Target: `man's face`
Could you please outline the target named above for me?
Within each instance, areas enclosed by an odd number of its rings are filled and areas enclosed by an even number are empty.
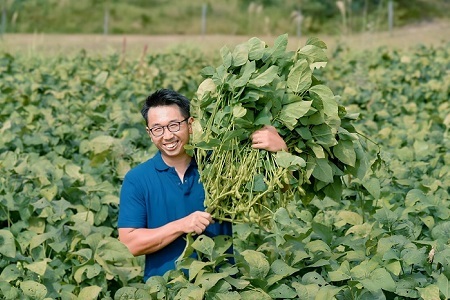
[[[192,131],[191,122],[192,124],[192,118],[186,119],[182,114],[179,107],[176,105],[172,105],[168,106],[151,107],[148,112],[148,118],[147,131],[153,142],[161,152],[163,157],[169,160],[179,158],[184,158],[186,154],[184,147],[189,141],[189,135]],[[156,136],[161,133],[161,126],[163,131],[162,135]],[[176,126],[179,122],[179,129],[177,132],[178,126]]]

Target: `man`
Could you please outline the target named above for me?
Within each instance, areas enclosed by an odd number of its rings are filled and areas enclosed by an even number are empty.
[[[203,204],[205,197],[195,160],[185,152],[184,146],[188,143],[192,128],[193,119],[190,115],[189,100],[182,95],[172,90],[163,89],[157,91],[148,97],[141,111],[146,123],[146,130],[152,141],[159,150],[154,157],[130,170],[125,177],[121,191],[118,226],[119,230],[119,238],[129,249],[134,256],[146,255],[144,278],[145,282],[150,276],[161,275],[168,271],[175,268],[175,262],[185,248],[185,235],[189,233],[205,234],[211,237],[219,235],[232,235],[231,224],[226,222],[215,223],[211,215],[206,212]],[[286,148],[286,144],[278,134],[275,128],[269,126],[255,132],[252,136],[253,147],[270,151],[278,151]]]

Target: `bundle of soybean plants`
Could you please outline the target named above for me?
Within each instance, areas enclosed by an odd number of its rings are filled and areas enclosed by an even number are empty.
[[[192,113],[195,118],[191,149],[199,167],[200,177],[205,189],[205,206],[215,219],[237,223],[253,222],[268,227],[276,210],[287,205],[291,201],[310,202],[315,196],[322,200],[326,197],[339,200],[342,193],[343,175],[353,174],[360,178],[364,176],[367,160],[352,123],[358,116],[346,114],[345,108],[338,104],[336,95],[313,74],[317,69],[325,67],[327,61],[326,44],[318,39],[310,38],[305,45],[295,51],[287,51],[288,38],[286,34],[278,36],[271,47],[258,38],[252,38],[230,50],[226,46],[220,50],[222,64],[216,67],[208,66],[202,70],[204,81],[200,84],[191,104]],[[287,144],[289,151],[270,152],[252,148],[251,134],[266,125],[274,126]]]

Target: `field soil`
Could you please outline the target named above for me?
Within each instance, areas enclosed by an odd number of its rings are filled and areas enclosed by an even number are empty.
[[[13,53],[22,52],[32,55],[53,55],[58,53],[69,54],[78,53],[82,48],[91,54],[125,53],[129,55],[140,55],[144,52],[159,52],[176,47],[197,47],[206,52],[215,51],[226,45],[231,48],[240,43],[247,40],[252,36],[218,35],[87,35],[83,34],[77,35],[51,34],[38,33],[34,34],[6,34],[0,37],[0,50]],[[374,48],[381,46],[387,46],[393,48],[407,47],[419,44],[433,45],[450,42],[450,21],[433,21],[395,29],[391,32],[369,32],[338,36],[316,35],[328,45],[329,49],[333,49],[338,45],[347,47],[352,50],[357,51]],[[291,35],[288,47],[295,49],[304,44],[308,38],[315,35],[304,36],[299,38]],[[277,36],[257,36],[270,45]]]

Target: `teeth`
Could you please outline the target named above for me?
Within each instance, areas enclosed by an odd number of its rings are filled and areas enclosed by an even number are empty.
[[[166,148],[172,149],[176,147],[177,143],[175,142],[173,143],[164,145],[166,146]]]

